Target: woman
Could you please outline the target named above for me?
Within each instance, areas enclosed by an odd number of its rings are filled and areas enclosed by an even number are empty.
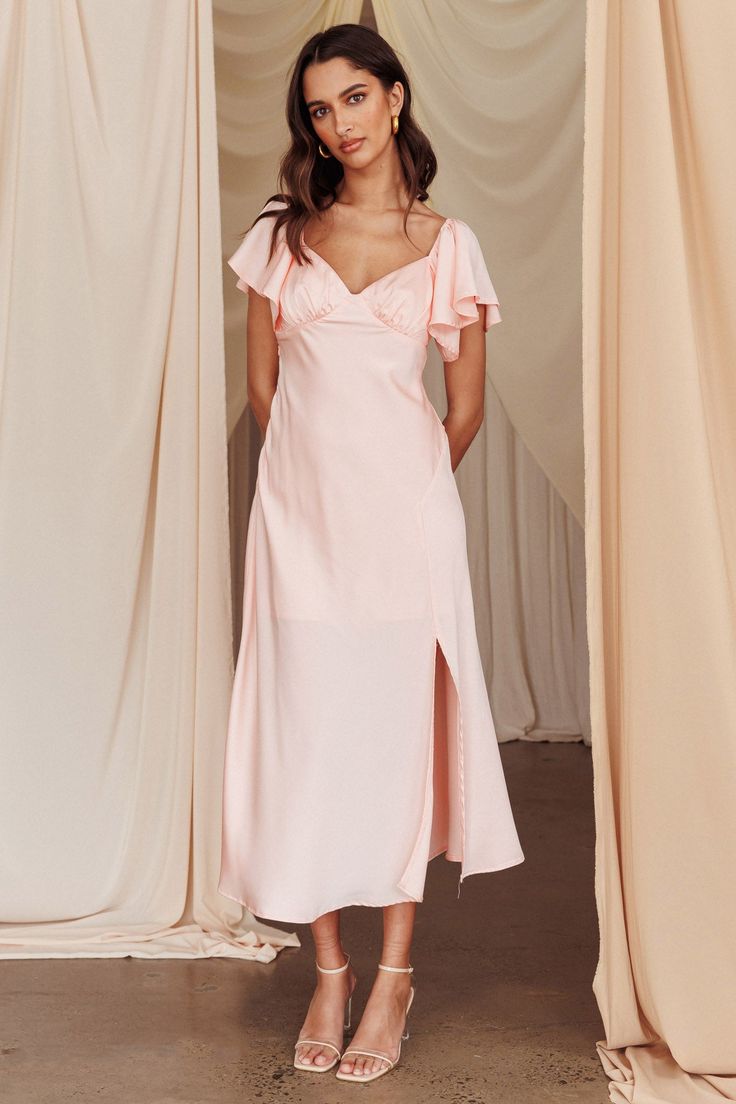
[[[232,698],[225,768],[221,892],[264,918],[312,924],[318,980],[296,1047],[295,1068],[324,1073],[339,1063],[337,1078],[365,1082],[387,1073],[397,1062],[414,991],[409,960],[416,903],[422,901],[427,862],[440,853],[461,864],[461,876],[509,867],[524,860],[511,812],[478,649],[467,559],[464,516],[453,473],[484,419],[485,333],[501,314],[476,236],[460,219],[444,218],[425,206],[437,160],[412,116],[409,80],[395,53],[378,34],[359,25],[343,24],[310,38],[296,61],[286,103],[292,143],[281,164],[281,193],[271,198],[229,262],[248,297],[248,398],[264,435],[247,535],[242,637]],[[351,1047],[343,1053],[343,1012],[348,1023],[356,975],[341,945],[340,908],[358,904],[383,908],[384,944],[378,971]],[[447,363],[448,415],[442,423],[428,400],[421,380],[430,335]]]

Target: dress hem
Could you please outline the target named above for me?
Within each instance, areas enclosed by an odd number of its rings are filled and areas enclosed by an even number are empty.
[[[316,914],[301,918],[291,915],[287,917],[275,912],[263,911],[239,897],[224,891],[218,887],[218,892],[223,896],[243,906],[257,918],[289,924],[307,924],[330,912],[349,907],[370,907],[377,908],[404,903],[423,903],[423,896],[397,899],[373,901],[346,900],[326,907]],[[493,867],[483,867],[461,873],[460,883],[468,877],[476,874],[497,872],[521,864],[525,858],[522,853],[520,857]],[[448,856],[444,847],[428,858],[427,863],[444,854],[447,862],[462,862],[461,858]]]

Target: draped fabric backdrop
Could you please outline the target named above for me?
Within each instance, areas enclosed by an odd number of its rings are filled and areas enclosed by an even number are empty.
[[[732,199],[736,170],[736,8],[727,0],[641,4],[636,0],[590,0],[588,14],[584,237],[584,400],[586,455],[586,532],[596,826],[596,890],[602,945],[593,987],[605,1022],[606,1040],[598,1045],[614,1104],[708,1104],[736,1100],[736,799],[735,719],[736,715],[736,376],[736,210]]]
[[[83,0],[77,3],[19,0],[0,8],[0,70],[3,75],[0,168],[0,288],[2,411],[0,442],[0,728],[2,743],[0,827],[0,957],[234,955],[268,962],[293,936],[243,920],[242,908],[218,894],[222,761],[233,665],[228,540],[225,396],[220,238],[211,15],[209,0]]]

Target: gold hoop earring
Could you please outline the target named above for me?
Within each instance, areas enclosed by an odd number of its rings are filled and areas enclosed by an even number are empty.
[[[320,141],[318,144],[318,149],[321,156],[326,159],[330,158],[332,156],[329,151],[325,152]]]
[[[392,117],[392,131],[395,136],[398,131],[399,127],[399,118],[397,114]]]

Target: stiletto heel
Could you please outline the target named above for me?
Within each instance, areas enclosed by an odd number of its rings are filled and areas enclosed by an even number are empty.
[[[354,1048],[349,1048],[344,1051],[340,1060],[344,1060],[348,1054],[352,1055],[374,1057],[388,1063],[388,1066],[381,1068],[367,1075],[356,1075],[352,1073],[342,1073],[338,1070],[335,1078],[347,1081],[366,1083],[386,1074],[398,1065],[401,1053],[401,1045],[403,1041],[409,1038],[408,1017],[415,995],[416,985],[411,985],[406,1009],[404,1029],[400,1038],[396,1060],[392,1059],[384,1053]],[[378,968],[388,972],[413,974],[413,967],[401,968],[387,966],[379,963]]]
[[[324,1073],[333,1068],[341,1059],[341,1050],[334,1044],[326,1040],[321,1040],[306,1038],[299,1038],[295,1045],[295,1049],[305,1044],[309,1044],[328,1048],[335,1051],[336,1056],[330,1063],[318,1065],[313,1062],[308,1064],[300,1061],[296,1055],[293,1064],[296,1069],[311,1072]],[[332,974],[343,973],[348,969],[351,955],[347,954],[345,963],[342,967],[329,969],[321,966],[315,962],[316,967],[319,972],[325,974]],[[343,1027],[346,1031],[350,1026],[351,1018],[352,992],[347,999]]]

